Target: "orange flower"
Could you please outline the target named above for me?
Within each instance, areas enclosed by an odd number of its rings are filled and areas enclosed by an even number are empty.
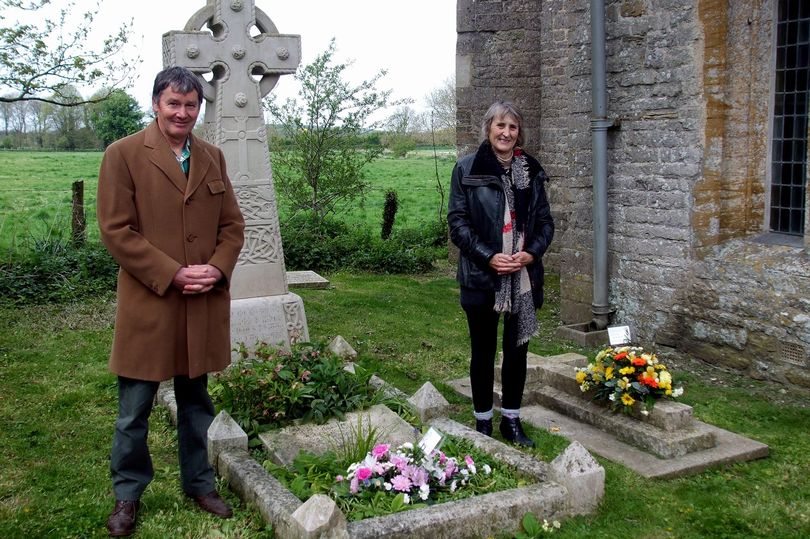
[[[614,356],[614,361],[619,361],[627,357],[627,352],[622,352]]]
[[[638,378],[641,383],[653,388],[658,388],[658,383],[655,378],[649,375],[643,374],[638,376]]]
[[[636,366],[643,366],[647,364],[647,362],[644,358],[640,357],[633,357],[631,360],[631,364],[635,365]]]

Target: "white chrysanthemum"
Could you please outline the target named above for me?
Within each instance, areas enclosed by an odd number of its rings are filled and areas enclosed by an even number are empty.
[[[421,485],[419,489],[419,495],[422,500],[427,500],[429,496],[430,492],[430,490],[429,486],[426,482],[425,484]]]
[[[682,395],[684,391],[682,387],[677,387],[679,388],[674,389],[672,395],[674,397],[678,397]]]
[[[484,464],[482,467],[483,471],[485,475],[489,475],[491,472],[492,471],[490,466],[488,464]]]

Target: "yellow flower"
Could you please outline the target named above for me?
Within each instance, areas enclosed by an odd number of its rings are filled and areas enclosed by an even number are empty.
[[[581,371],[577,371],[576,375],[576,379],[577,383],[581,385],[583,383],[587,376],[585,371],[579,370]]]
[[[621,399],[623,404],[627,406],[628,406],[632,405],[635,401],[635,399],[628,394],[626,393],[622,395]]]
[[[654,367],[650,366],[649,365],[646,369],[646,372],[650,375],[652,376],[655,375],[655,371]]]
[[[620,374],[625,375],[629,374],[633,374],[635,372],[635,368],[631,366],[627,366],[620,369]]]
[[[660,385],[670,385],[672,381],[672,379],[671,374],[667,371],[661,371],[658,376]]]
[[[617,386],[621,389],[624,390],[630,383],[629,379],[625,377],[622,378],[622,379],[617,382]]]
[[[665,392],[665,393],[667,396],[671,396],[673,393],[672,389],[667,389]]]
[[[661,363],[657,363],[656,365],[655,363],[655,368],[659,370],[666,370],[666,365]]]
[[[614,368],[612,367],[608,367],[605,372],[605,378],[606,380],[610,380],[613,378]]]

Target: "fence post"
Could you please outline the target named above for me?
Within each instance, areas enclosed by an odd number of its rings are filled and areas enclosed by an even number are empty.
[[[84,184],[82,180],[72,182],[72,217],[71,221],[72,229],[72,244],[76,247],[80,247],[84,245],[86,238],[86,219],[84,209]]]

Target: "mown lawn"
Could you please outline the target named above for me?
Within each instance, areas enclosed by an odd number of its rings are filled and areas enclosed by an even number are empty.
[[[0,309],[0,533],[0,537],[105,537],[104,523],[112,502],[108,473],[108,456],[116,405],[115,379],[105,368],[112,333],[113,297],[109,296],[71,305]],[[809,436],[810,397],[772,384],[737,377],[681,357],[672,358],[687,389],[682,401],[693,406],[698,418],[770,444],[770,458],[722,467],[687,478],[649,481],[621,466],[599,458],[606,470],[606,494],[597,514],[569,519],[555,535],[562,538],[708,538],[723,537],[800,538],[810,536]],[[466,374],[468,352],[465,320],[460,310],[451,268],[441,262],[433,273],[417,276],[388,276],[342,273],[331,275],[332,289],[298,291],[304,300],[311,335],[317,339],[343,335],[359,352],[359,362],[409,393],[430,379],[452,403],[454,417],[471,425],[470,402],[451,393],[443,382]],[[235,519],[223,522],[198,512],[182,495],[178,485],[175,436],[162,410],[155,411],[150,438],[157,476],[146,493],[138,537],[268,537],[272,535],[255,512],[228,494],[236,509]],[[542,335],[531,343],[530,350],[543,354],[583,350],[552,336],[557,322],[558,279],[549,278],[549,305],[543,310]],[[549,461],[567,446],[566,440],[538,428],[529,432],[539,443],[533,454]]]

